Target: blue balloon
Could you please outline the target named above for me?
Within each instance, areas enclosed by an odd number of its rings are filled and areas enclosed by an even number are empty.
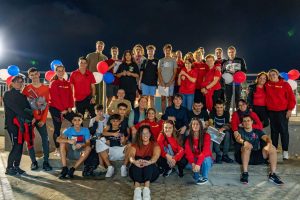
[[[53,60],[50,65],[52,71],[55,71],[55,66],[59,65],[63,65],[61,61],[59,60]]]
[[[108,72],[104,74],[103,79],[106,84],[111,84],[114,80],[115,78],[113,74],[109,72]]]
[[[280,75],[286,82],[289,78],[288,75],[289,74],[285,72],[281,72]]]
[[[20,71],[19,67],[15,65],[10,65],[7,69],[9,75],[14,76],[18,75]]]

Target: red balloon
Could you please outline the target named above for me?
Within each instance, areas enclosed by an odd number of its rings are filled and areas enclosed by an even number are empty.
[[[294,69],[293,69],[289,71],[288,74],[289,79],[294,80],[298,79],[300,75],[300,72],[298,70]]]
[[[14,76],[9,76],[6,80],[6,84],[9,86],[12,82],[12,78],[13,80]]]
[[[240,71],[236,72],[233,76],[233,79],[235,83],[241,83],[245,81],[246,79],[246,74],[244,72]]]
[[[108,70],[109,66],[108,65],[105,61],[100,61],[99,63],[98,61],[97,67],[97,71],[102,74],[105,74]]]
[[[52,79],[55,74],[55,72],[53,71],[47,71],[45,74],[45,78],[48,82],[49,81]]]

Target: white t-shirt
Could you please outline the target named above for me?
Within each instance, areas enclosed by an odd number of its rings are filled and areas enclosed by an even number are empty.
[[[105,114],[104,113],[104,118],[103,120],[98,122],[98,126],[96,130],[96,136],[100,136],[103,132],[104,127],[106,126],[109,118],[109,115]],[[93,125],[95,121],[95,118],[97,117],[95,117],[91,119],[89,123],[89,127],[93,127]]]

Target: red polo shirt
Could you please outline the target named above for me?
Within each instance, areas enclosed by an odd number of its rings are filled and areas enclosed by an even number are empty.
[[[184,61],[183,60],[179,60],[178,62],[177,60],[177,67],[178,65],[175,78],[175,85],[178,86],[178,76],[180,72],[184,67],[185,69]]]
[[[184,80],[181,79],[181,84],[179,90],[180,93],[185,94],[194,94],[196,86],[196,82],[194,83],[190,81],[186,76]],[[197,71],[195,69],[191,69],[188,73],[186,68],[181,69],[186,72],[189,76],[193,78],[197,78]]]
[[[198,70],[197,71],[196,89],[200,89],[199,90],[201,89],[201,85],[203,81],[203,79],[205,75],[209,69],[209,67],[203,62],[194,62],[193,65],[194,65],[194,69]]]
[[[74,85],[74,97],[75,101],[81,101],[83,100],[87,97],[91,95],[91,84],[95,84],[96,82],[93,74],[88,69],[83,75],[78,69],[74,71],[73,71],[70,76],[70,83]]]
[[[212,69],[209,69],[205,75],[205,78],[204,76],[202,85],[203,89],[205,87],[209,84],[214,80],[214,77],[218,77],[221,78],[222,74],[221,73],[216,67],[215,65]],[[213,90],[217,90],[221,89],[221,87],[220,80],[212,87]]]

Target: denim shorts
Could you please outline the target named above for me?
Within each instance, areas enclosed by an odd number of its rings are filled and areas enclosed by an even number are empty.
[[[142,95],[145,96],[155,96],[156,90],[157,87],[155,86],[149,86],[145,84],[141,83]]]

